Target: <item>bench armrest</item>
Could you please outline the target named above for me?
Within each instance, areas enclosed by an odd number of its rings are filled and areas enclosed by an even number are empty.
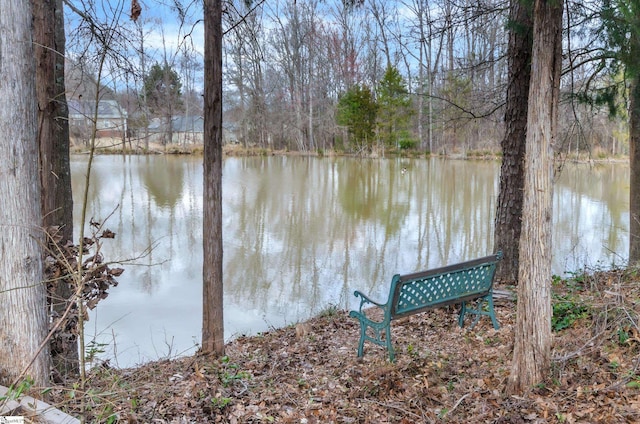
[[[353,293],[355,297],[359,297],[361,298],[360,303],[359,310],[362,314],[363,307],[368,304],[371,304],[376,306],[384,310],[386,310],[387,304],[382,304],[375,301],[371,299],[361,292],[357,290]]]

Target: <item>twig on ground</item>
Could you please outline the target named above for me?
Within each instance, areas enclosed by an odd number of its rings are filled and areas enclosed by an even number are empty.
[[[367,402],[388,408],[391,408],[399,411],[403,413],[420,419],[423,418],[417,414],[395,405],[372,400],[370,399],[361,399],[365,402]]]
[[[458,400],[451,409],[445,412],[442,417],[444,418],[445,417],[456,409],[464,399],[470,395],[470,393],[468,393],[464,395],[459,399]]]

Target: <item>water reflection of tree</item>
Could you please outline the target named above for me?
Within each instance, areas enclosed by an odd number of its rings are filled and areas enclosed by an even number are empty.
[[[596,265],[591,262],[595,259],[589,257],[590,249],[597,249],[604,254],[595,253],[598,257],[610,256],[619,263],[626,259],[628,248],[628,182],[629,166],[618,164],[613,165],[603,164],[593,166],[582,164],[564,167],[556,185],[555,196],[556,230],[554,234],[554,245],[556,249],[565,252],[565,257],[558,258],[565,271],[575,271],[580,268]],[[583,237],[600,236],[595,245],[586,246]],[[595,231],[590,231],[585,226],[593,226]],[[604,267],[612,264],[603,262]],[[570,239],[565,238],[570,234]]]
[[[364,220],[377,221],[384,225],[384,229],[387,235],[396,234],[400,229],[409,210],[409,205],[407,199],[407,193],[411,189],[404,184],[410,180],[410,175],[405,175],[402,171],[402,167],[397,161],[366,160],[358,162],[343,162],[340,172],[340,179],[338,187],[340,204],[344,213],[348,214],[357,221]]]
[[[411,214],[419,216],[419,228],[417,246],[417,264],[420,270],[472,258],[477,256],[492,253],[487,251],[492,234],[493,212],[496,195],[496,176],[497,164],[490,162],[475,162],[432,159],[418,162],[424,167],[420,173],[421,180],[415,192],[410,194],[416,203],[416,211]]]
[[[138,167],[139,177],[146,190],[144,200],[140,199],[136,202],[132,199],[133,204],[143,204],[142,211],[132,211],[132,220],[138,215],[145,217],[145,234],[146,246],[153,246],[158,247],[158,243],[163,244],[162,251],[169,252],[169,256],[180,255],[186,255],[195,249],[176,249],[176,209],[184,195],[185,186],[184,182],[186,169],[189,163],[181,158],[166,157],[144,157]],[[140,271],[141,284],[146,293],[152,293],[161,280],[151,276],[158,275],[158,271],[147,268]],[[146,258],[146,265],[150,267],[161,267],[155,262],[157,257],[162,261],[161,256],[155,254],[154,247]],[[184,238],[192,237],[193,233],[185,232]],[[183,224],[188,223],[191,219],[187,218]],[[162,219],[163,224],[159,226],[158,221]],[[168,214],[165,221],[163,214]]]
[[[254,159],[262,163],[245,169],[246,186],[256,186],[249,194],[244,187],[228,213],[238,220],[233,234],[224,234],[232,249],[227,248],[226,275],[230,279],[226,292],[251,307],[285,309],[291,305],[312,310],[322,309],[328,297],[345,305],[349,304],[354,286],[376,293],[387,287],[393,273],[413,271],[447,263],[451,257],[466,259],[485,252],[491,236],[491,215],[495,197],[496,165],[457,164],[419,160],[376,160],[269,158],[270,168],[264,173],[264,159]]]
[[[183,192],[185,167],[182,158],[164,157],[162,158],[153,158],[153,164],[149,163],[145,166],[140,166],[139,169],[140,176],[148,192],[151,196],[158,207],[165,208],[171,208],[175,207]]]
[[[267,325],[279,325],[278,316],[290,322],[318,313],[332,303],[347,308],[353,307],[353,289],[362,289],[381,301],[387,294],[392,274],[429,268],[485,254],[491,245],[494,205],[497,194],[498,163],[433,159],[390,159],[370,161],[348,158],[308,158],[254,157],[250,158],[226,158],[224,164],[224,255],[225,301],[252,315],[265,314]],[[138,168],[148,166],[161,171],[167,159],[159,157],[100,157],[96,159],[90,195],[91,215],[100,220],[120,203],[111,227],[119,236],[104,248],[116,253],[117,258],[132,257],[150,244],[159,241],[160,245],[144,263],[149,264],[171,259],[159,267],[127,267],[118,290],[148,289],[151,293],[174,284],[184,284],[184,297],[194,297],[194,305],[198,304],[202,253],[200,247],[202,200],[202,166],[198,161],[183,157],[170,159],[182,164],[184,184],[162,208],[147,188],[143,175],[151,179],[155,171],[144,173]],[[585,238],[592,232],[607,246],[627,246],[619,240],[626,234],[628,203],[628,174],[628,166],[598,168],[576,167],[575,172],[562,177],[556,194],[573,193],[554,209],[560,221],[554,234],[554,250],[564,255],[567,241],[555,236],[562,227]],[[596,202],[596,223],[586,222],[586,210],[580,200]],[[244,318],[228,317],[237,322]]]
[[[226,185],[222,188],[226,198],[224,215],[232,217],[235,225],[225,225],[223,235],[226,239],[224,260],[225,288],[226,295],[240,305],[246,305],[247,310],[259,304],[265,306],[268,299],[264,293],[268,293],[272,282],[271,277],[267,275],[271,270],[265,266],[266,255],[265,224],[267,191],[264,184],[257,184],[252,193],[246,190],[246,185],[252,185],[254,181],[260,183],[262,179],[256,174],[255,169],[248,167],[242,167],[239,171],[225,167]],[[233,161],[244,163],[247,158],[241,158]]]

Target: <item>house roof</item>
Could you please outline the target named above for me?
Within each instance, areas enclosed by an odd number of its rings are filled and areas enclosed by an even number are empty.
[[[100,100],[98,103],[98,119],[121,119],[127,117],[127,112],[114,100]],[[80,118],[93,116],[95,109],[95,101],[89,100],[77,100],[74,99],[68,100],[69,118]]]
[[[181,132],[203,132],[204,124],[203,117],[199,116],[182,116],[174,116],[172,119],[172,123],[174,131]]]
[[[202,133],[204,126],[204,121],[202,116],[191,116],[177,115],[172,117],[172,131],[179,132]],[[149,131],[154,132],[165,132],[166,125],[164,119],[158,118],[153,118],[148,127]]]

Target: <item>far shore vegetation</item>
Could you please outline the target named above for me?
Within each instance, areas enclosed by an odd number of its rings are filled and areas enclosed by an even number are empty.
[[[296,156],[329,157],[343,156],[374,159],[399,157],[406,158],[424,158],[435,157],[452,159],[481,160],[498,160],[503,156],[499,148],[489,149],[457,149],[446,152],[434,153],[426,150],[414,148],[390,148],[374,150],[365,154],[344,149],[332,148],[301,151],[288,149],[273,149],[251,145],[244,145],[236,142],[224,143],[222,149],[225,156],[276,156],[281,155]],[[123,141],[115,138],[98,138],[96,142],[96,154],[122,154],[139,155],[143,154],[156,155],[203,155],[203,145],[198,143],[149,143],[147,150],[144,144],[138,140]],[[619,154],[613,155],[600,148],[589,150],[568,153],[564,152],[556,154],[556,161],[583,163],[628,163],[629,157],[625,154]],[[82,142],[72,142],[71,154],[87,154],[89,150]]]

